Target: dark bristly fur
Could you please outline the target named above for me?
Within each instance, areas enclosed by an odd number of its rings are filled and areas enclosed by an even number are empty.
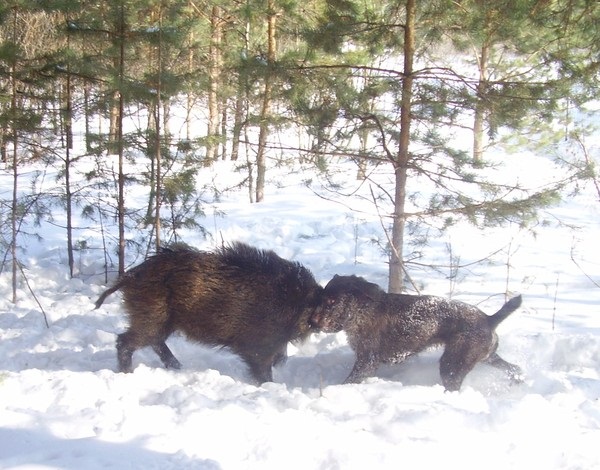
[[[241,243],[235,243],[213,252],[202,252],[183,246],[163,250],[127,272],[110,288],[103,293],[96,302],[97,309],[108,296],[117,290],[121,290],[130,322],[128,330],[117,337],[118,364],[121,372],[132,371],[132,356],[135,350],[150,345],[167,368],[179,369],[181,365],[166,345],[165,340],[175,331],[182,331],[189,339],[209,345],[227,347],[242,358],[248,365],[253,378],[259,383],[272,381],[272,366],[286,359],[286,348],[289,341],[305,339],[313,330],[308,320],[319,302],[322,290],[308,270],[300,264],[284,260],[271,251],[260,250]]]
[[[356,276],[336,276],[325,287],[322,305],[316,309],[311,321],[316,327],[328,332],[346,331],[349,343],[356,354],[356,362],[345,383],[356,383],[375,373],[381,363],[398,362],[431,346],[443,344],[445,349],[440,361],[440,373],[443,385],[449,391],[459,390],[465,377],[478,362],[485,362],[505,371],[514,381],[518,381],[521,374],[519,367],[507,362],[497,354],[498,338],[495,332],[496,326],[521,305],[521,296],[514,297],[492,316],[487,316],[477,308],[461,302],[448,300],[439,297],[396,294],[388,294],[376,285]]]

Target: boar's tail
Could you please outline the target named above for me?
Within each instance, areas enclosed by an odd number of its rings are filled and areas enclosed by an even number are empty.
[[[123,284],[122,280],[116,282],[113,286],[103,292],[100,296],[95,303],[95,309],[98,309],[103,303],[106,298],[113,293],[121,288]]]

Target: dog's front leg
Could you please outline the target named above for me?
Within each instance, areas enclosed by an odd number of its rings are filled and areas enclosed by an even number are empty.
[[[370,351],[356,352],[356,360],[351,372],[344,383],[359,383],[366,378],[373,375],[377,369],[380,361],[376,354]]]

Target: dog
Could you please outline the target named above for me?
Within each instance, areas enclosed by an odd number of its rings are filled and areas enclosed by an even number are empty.
[[[398,363],[410,356],[432,346],[446,345],[440,360],[440,374],[443,385],[448,392],[460,390],[464,377],[481,361],[505,371],[512,381],[520,382],[522,373],[519,367],[504,360],[497,354],[498,340],[495,328],[521,305],[522,300],[520,295],[509,300],[492,316],[487,315],[477,308],[462,302],[426,295],[388,294],[378,286],[360,277],[336,275],[325,287],[321,305],[317,307],[311,318],[311,324],[325,332],[346,331],[349,344],[357,356],[352,370],[344,383],[358,383],[375,373],[381,363]]]

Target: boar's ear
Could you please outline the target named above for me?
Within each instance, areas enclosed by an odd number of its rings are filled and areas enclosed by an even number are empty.
[[[367,282],[362,282],[360,288],[360,296],[368,300],[373,301],[379,301],[384,297],[385,293],[378,285],[373,283]]]

